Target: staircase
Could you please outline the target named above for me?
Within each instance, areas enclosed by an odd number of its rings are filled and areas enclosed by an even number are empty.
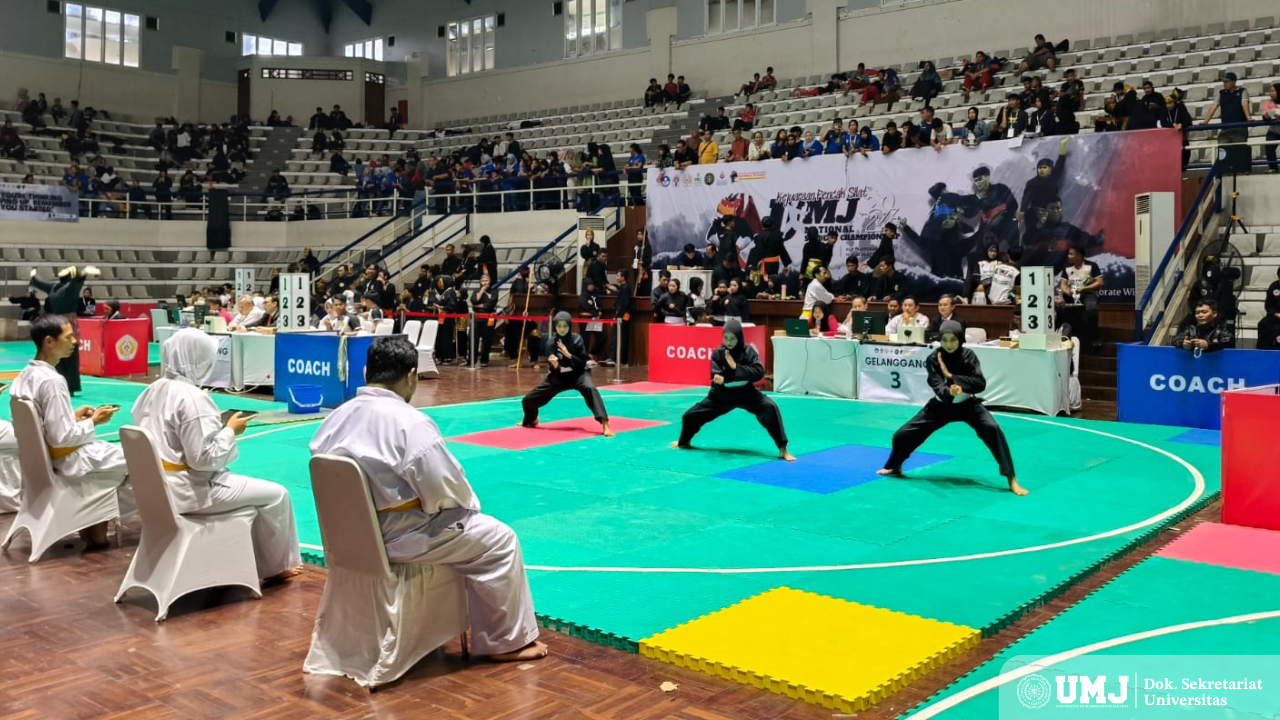
[[[247,170],[246,176],[240,184],[243,193],[260,195],[265,192],[267,181],[273,171],[279,169],[283,170],[304,130],[297,127],[276,127],[269,132],[260,146]]]

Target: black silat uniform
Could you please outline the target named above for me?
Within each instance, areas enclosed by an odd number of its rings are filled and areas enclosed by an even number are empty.
[[[734,334],[738,340],[732,350],[723,345],[712,352],[710,369],[712,377],[719,375],[724,378],[724,385],[712,384],[708,396],[683,414],[679,446],[688,446],[703,426],[735,409],[742,409],[754,415],[781,451],[788,443],[778,406],[772,399],[762,393],[754,384],[764,377],[764,367],[756,350],[746,344],[741,324],[738,320],[726,320],[725,332]],[[732,356],[737,368],[730,367],[726,359],[727,354]]]
[[[47,294],[45,305],[46,312],[63,316],[72,326],[77,338],[79,334],[76,313],[86,278],[81,270],[73,267],[66,275],[62,276],[54,283],[43,281],[33,275],[29,280],[29,285]],[[74,394],[81,391],[81,385],[79,365],[79,342],[70,356],[58,362],[54,369],[66,380],[69,393]]]
[[[571,390],[580,392],[596,420],[603,423],[609,419],[601,395],[593,384],[586,364],[588,360],[586,345],[581,336],[571,331],[561,337],[554,328],[560,321],[571,322],[570,313],[561,311],[555,315],[543,350],[547,357],[556,357],[559,367],[549,367],[549,373],[543,381],[526,395],[522,402],[524,416],[521,424],[527,427],[534,427],[538,418],[538,411],[560,393]],[[559,350],[558,345],[561,340],[569,352],[567,355]]]

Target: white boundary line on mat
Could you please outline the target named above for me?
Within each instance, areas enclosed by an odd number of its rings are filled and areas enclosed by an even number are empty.
[[[1037,671],[1087,654],[1153,638],[1206,628],[1269,620],[1280,618],[1280,609],[1168,626],[1101,641],[1048,656],[1019,668],[1008,671],[951,695],[910,716],[914,720],[927,720],[982,694]]]

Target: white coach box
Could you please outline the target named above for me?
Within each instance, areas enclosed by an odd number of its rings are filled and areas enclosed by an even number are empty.
[[[1056,350],[1061,344],[1061,338],[1055,327],[1054,290],[1053,286],[1054,276],[1052,268],[1041,266],[1023,267],[1021,272],[1022,284],[1021,310],[1022,320],[1019,342],[1019,348],[1031,350]]]
[[[278,329],[282,332],[291,332],[309,329],[311,313],[311,293],[310,276],[306,274],[281,274],[279,286],[279,304]]]

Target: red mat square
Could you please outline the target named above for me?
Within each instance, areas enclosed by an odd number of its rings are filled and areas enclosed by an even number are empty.
[[[692,389],[705,389],[707,386],[660,383],[642,381],[601,387],[600,390],[611,390],[647,394],[651,394]]]
[[[449,438],[452,441],[510,450],[523,450],[601,436],[601,426],[592,418],[577,418],[540,424],[537,428],[512,427],[480,432]],[[610,424],[615,433],[620,433],[670,424],[666,422],[631,419],[619,417],[610,417]]]
[[[1280,575],[1280,532],[1218,523],[1205,522],[1195,527],[1155,554],[1161,557]]]

